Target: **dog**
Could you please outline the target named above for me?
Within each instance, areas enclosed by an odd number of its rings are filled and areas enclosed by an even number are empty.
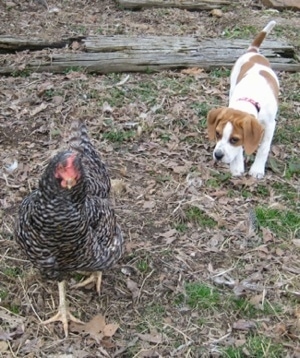
[[[269,61],[259,52],[259,47],[267,35],[275,25],[276,21],[271,21],[264,28],[254,39],[246,52],[235,63],[230,76],[230,84],[229,103],[228,107],[215,108],[210,110],[207,116],[208,136],[210,140],[216,140],[216,145],[213,154],[214,159],[230,165],[230,171],[233,176],[241,176],[244,172],[244,167],[243,148],[248,156],[257,151],[255,159],[250,169],[249,174],[255,178],[260,179],[264,177],[265,171],[265,166],[269,153],[276,124],[276,118],[278,107],[279,82],[275,72],[271,69]]]

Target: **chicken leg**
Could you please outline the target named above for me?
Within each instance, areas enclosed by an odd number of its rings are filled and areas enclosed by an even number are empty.
[[[65,335],[65,337],[68,337],[68,321],[72,321],[76,323],[83,324],[83,322],[73,316],[69,310],[68,303],[66,299],[66,283],[64,280],[58,283],[59,295],[59,306],[57,314],[47,320],[42,322],[44,324],[48,324],[53,322],[60,321],[63,323],[63,327]]]
[[[102,272],[100,271],[96,271],[98,272],[93,272],[88,278],[83,281],[76,284],[71,287],[74,288],[78,288],[83,287],[91,283],[95,283],[96,285],[96,290],[98,294],[99,295],[100,295],[100,291],[102,279]]]

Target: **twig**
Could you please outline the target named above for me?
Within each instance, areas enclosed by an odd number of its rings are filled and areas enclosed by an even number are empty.
[[[143,281],[139,291],[139,294],[137,298],[137,302],[139,302],[139,301],[143,287],[146,281],[150,276],[151,278],[151,276],[155,270],[153,269],[145,278]]]

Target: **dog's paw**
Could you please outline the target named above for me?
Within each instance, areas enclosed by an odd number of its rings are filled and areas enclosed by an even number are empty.
[[[237,170],[231,170],[231,172],[232,176],[238,177],[236,176],[242,176],[244,174],[244,170],[240,170],[236,169]]]
[[[230,169],[232,176],[242,176],[244,173],[244,165],[243,161],[235,161],[230,164]]]
[[[257,179],[261,179],[263,178],[265,173],[264,172],[264,168],[262,169],[263,168],[253,167],[253,165],[250,169],[249,174],[253,177]]]

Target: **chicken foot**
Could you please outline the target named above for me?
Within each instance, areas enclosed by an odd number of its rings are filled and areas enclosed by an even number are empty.
[[[72,315],[69,309],[67,300],[66,299],[66,283],[64,280],[58,283],[59,295],[59,306],[57,314],[47,320],[42,322],[44,325],[58,321],[62,322],[65,335],[65,337],[68,337],[68,321],[70,321],[81,324],[85,323],[81,321]]]
[[[99,295],[100,295],[100,291],[102,279],[102,272],[100,271],[96,271],[98,272],[93,272],[88,278],[83,281],[76,284],[71,287],[74,288],[78,288],[83,287],[91,283],[95,283],[96,285],[96,290],[98,294]]]

